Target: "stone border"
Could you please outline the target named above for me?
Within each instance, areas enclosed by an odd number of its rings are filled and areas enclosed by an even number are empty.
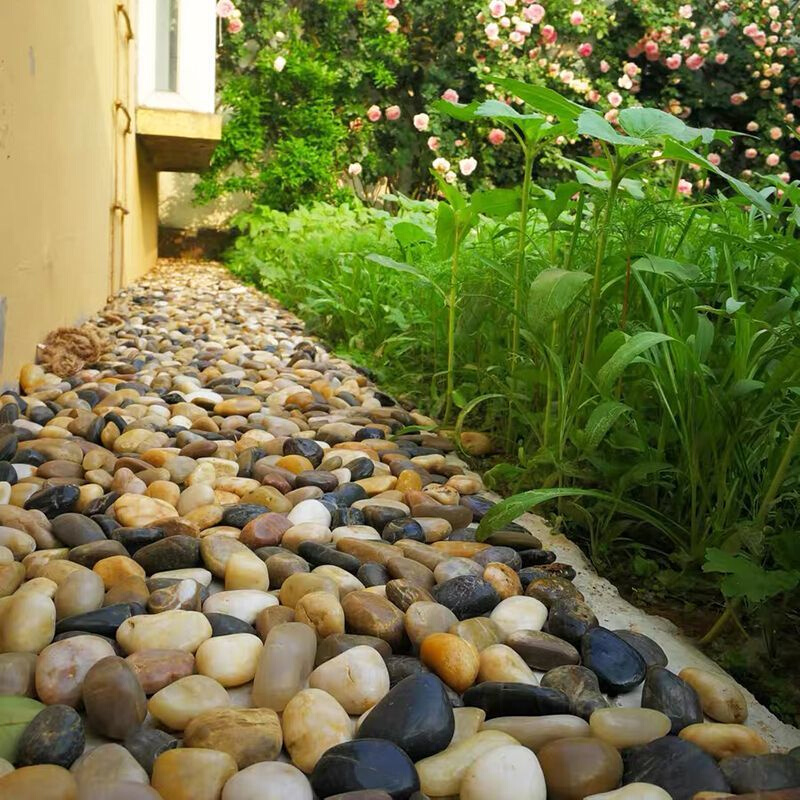
[[[599,576],[581,548],[562,534],[555,534],[549,524],[540,516],[527,512],[515,521],[540,539],[544,548],[555,551],[559,560],[568,563],[575,568],[577,575],[573,583],[579,588],[602,625],[611,629],[627,629],[650,636],[663,648],[669,660],[668,666],[675,674],[686,667],[696,667],[732,678],[715,662],[702,653],[674,624],[664,618],[646,613],[621,597],[616,587],[606,579]],[[800,730],[781,721],[764,706],[744,687],[737,683],[747,701],[749,714],[745,724],[757,731],[769,744],[771,752],[785,751],[800,746]],[[634,691],[611,700],[613,705],[639,707],[641,703],[641,686]]]

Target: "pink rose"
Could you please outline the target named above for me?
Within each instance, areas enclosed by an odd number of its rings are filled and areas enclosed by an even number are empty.
[[[558,35],[555,29],[552,25],[546,25],[541,28],[541,34],[542,38],[546,43],[551,44],[555,43],[557,39]]]
[[[645,41],[644,48],[645,54],[648,60],[656,60],[659,55],[659,47],[658,43],[652,40]]]
[[[686,65],[689,69],[694,71],[698,70],[702,67],[704,63],[704,59],[701,55],[697,53],[693,53],[687,57],[686,61]]]
[[[525,37],[522,33],[517,30],[513,30],[509,36],[509,40],[512,44],[516,45],[520,45],[524,43]]]
[[[780,156],[776,153],[770,153],[765,160],[767,165],[771,167],[777,166],[780,162]]]
[[[238,33],[242,31],[244,27],[244,25],[241,19],[233,17],[228,19],[227,28],[228,32],[232,34]]]
[[[690,19],[693,14],[693,10],[692,6],[687,4],[679,7],[678,12],[679,16],[684,19]]]
[[[235,8],[234,3],[229,0],[219,0],[216,5],[216,15],[221,18],[225,19],[230,17]]]
[[[744,154],[747,159],[752,159],[756,158],[757,154],[757,150],[754,148],[747,148]]]
[[[429,125],[430,117],[425,113],[420,113],[413,116],[413,124],[416,129],[421,132],[427,131]]]
[[[443,173],[449,171],[451,166],[449,161],[442,157],[437,157],[432,164],[433,169],[438,172]]]
[[[472,174],[475,170],[477,166],[477,161],[474,157],[470,157],[459,160],[459,170],[463,176],[468,176]]]
[[[749,132],[755,132],[759,130],[759,126],[757,122],[753,121],[749,121],[746,126],[746,130]]]
[[[487,37],[490,41],[498,39],[499,35],[499,27],[497,23],[492,22],[486,25],[484,30]]]
[[[703,27],[700,31],[700,37],[701,41],[705,42],[710,41],[713,36],[713,31],[707,27]]]
[[[772,20],[777,20],[780,15],[780,11],[779,7],[775,5],[771,5],[768,9],[767,13]]]
[[[775,126],[769,129],[769,136],[771,140],[776,141],[780,139],[782,135],[782,131],[779,127]]]
[[[740,105],[744,103],[747,99],[747,94],[743,92],[739,92],[731,95],[730,98],[730,102],[734,105]]]
[[[599,64],[601,73],[608,73],[610,69],[610,67],[609,63],[605,60],[601,60],[600,65]]]
[[[492,0],[489,5],[489,9],[491,16],[496,19],[502,17],[506,12],[506,4],[501,0]]]
[[[584,58],[591,56],[593,49],[592,44],[588,42],[584,42],[578,46],[577,51],[580,56]]]
[[[363,169],[361,164],[357,162],[353,162],[348,166],[347,170],[348,174],[352,177],[356,177],[362,174]]]
[[[789,153],[789,156],[790,160],[795,161],[800,161],[800,150],[794,150]]]
[[[459,99],[459,96],[457,91],[451,88],[448,88],[442,93],[441,98],[452,103],[458,103]]]
[[[493,128],[489,133],[487,137],[490,143],[495,146],[499,146],[505,141],[506,135],[504,131],[497,128]]]
[[[784,182],[787,183],[790,181],[790,176],[789,172],[781,172],[778,177]],[[782,195],[782,192],[779,193]]]
[[[576,10],[571,13],[570,18],[570,23],[574,26],[579,26],[583,24],[584,20],[584,16],[580,10]]]
[[[385,113],[386,119],[390,121],[395,121],[400,118],[401,114],[401,108],[397,105],[393,105],[386,108]]]
[[[611,123],[616,123],[618,119],[619,113],[618,109],[612,108],[603,115],[606,120]]]
[[[384,0],[384,5],[388,10],[392,10],[396,8],[399,4],[399,0]]]
[[[530,23],[537,24],[542,20],[545,15],[545,10],[543,6],[537,3],[535,3],[523,9],[523,15]]]
[[[723,65],[727,63],[729,56],[727,53],[722,52],[718,52],[715,56],[715,63],[719,65]]]
[[[745,36],[751,37],[756,36],[759,32],[758,26],[754,23],[750,23],[743,28],[743,32]]]
[[[684,179],[680,179],[678,183],[677,189],[678,193],[689,197],[692,193],[692,185],[689,181]]]
[[[667,67],[672,70],[677,70],[680,66],[682,62],[682,55],[675,53],[670,56],[666,58],[665,62]]]
[[[600,101],[601,96],[598,90],[592,89],[587,94],[587,100],[592,103],[596,103]]]
[[[715,153],[710,153],[708,156],[708,161],[714,165],[714,166],[718,166],[721,162],[721,158],[719,154]]]
[[[385,28],[386,31],[391,34],[394,34],[398,32],[400,25],[398,18],[393,15],[389,14],[387,17],[387,22]]]
[[[637,75],[640,71],[638,65],[632,62],[626,62],[623,67],[623,71],[627,76],[633,77]]]
[[[381,109],[377,105],[373,105],[369,107],[366,113],[367,119],[371,122],[376,122],[381,119],[382,115]]]
[[[428,148],[432,151],[436,151],[440,145],[440,141],[439,137],[434,136],[430,136],[427,140],[427,144]]]
[[[617,108],[621,105],[623,98],[617,91],[613,91],[607,94],[606,99],[613,108]]]

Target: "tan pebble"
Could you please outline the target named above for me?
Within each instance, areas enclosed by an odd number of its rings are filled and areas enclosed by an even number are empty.
[[[225,783],[237,772],[236,762],[229,754],[219,751],[202,748],[179,748],[166,751],[157,757],[154,763],[151,784],[164,800],[219,800]]]
[[[682,729],[679,733],[679,737],[696,745],[717,759],[727,758],[733,756],[750,756],[761,755],[769,752],[769,746],[765,739],[753,729],[741,724],[708,722],[692,724]]]
[[[723,675],[698,668],[684,668],[679,674],[680,678],[694,688],[700,699],[703,712],[709,717],[716,721],[726,723],[742,723],[747,719],[748,713],[747,703],[743,694],[733,681]]]
[[[478,652],[471,643],[450,633],[433,633],[424,639],[420,647],[420,660],[445,683],[458,693],[463,693],[476,681],[480,666],[480,658]]]
[[[131,557],[119,555],[120,556],[111,556],[95,563],[93,570],[96,574],[100,576],[107,591],[121,581],[132,576],[145,577],[145,570],[136,562]]]
[[[205,711],[230,706],[228,694],[218,681],[201,674],[184,677],[166,686],[151,697],[147,706],[149,712],[155,718],[169,728],[175,730],[183,730],[192,718]]]

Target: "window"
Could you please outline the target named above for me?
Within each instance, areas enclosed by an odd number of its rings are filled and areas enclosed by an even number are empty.
[[[136,31],[138,92],[138,105],[145,107],[214,113],[215,94],[216,32],[215,0],[139,0]]]
[[[156,27],[155,38],[156,42],[155,87],[157,91],[177,92],[178,88],[177,78],[178,54],[178,0],[156,0]]]

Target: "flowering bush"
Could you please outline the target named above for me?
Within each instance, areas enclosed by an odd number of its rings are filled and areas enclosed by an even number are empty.
[[[233,34],[222,41],[220,80],[227,123],[211,169],[199,186],[202,200],[233,189],[250,191],[256,199],[284,209],[306,200],[332,197],[354,177],[348,165],[359,164],[364,186],[386,178],[389,186],[407,193],[425,194],[436,190],[430,170],[443,159],[460,167],[444,171],[476,185],[490,180],[502,186],[512,180],[521,158],[517,142],[498,126],[454,122],[430,111],[436,99],[465,103],[488,92],[499,100],[520,103],[494,86],[496,78],[513,78],[552,87],[583,104],[602,111],[613,124],[622,108],[643,103],[655,105],[695,125],[747,131],[753,137],[711,149],[709,158],[746,177],[755,172],[771,172],[785,179],[800,172],[798,61],[792,0],[721,0],[692,4],[674,0],[441,0],[295,0],[292,4],[267,0],[219,0],[218,13]],[[539,170],[549,168],[546,156]]]

